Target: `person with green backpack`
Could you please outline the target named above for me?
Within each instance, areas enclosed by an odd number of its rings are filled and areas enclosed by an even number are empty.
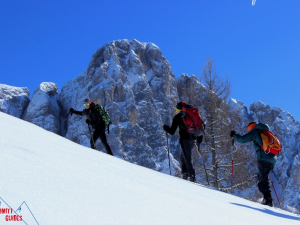
[[[104,107],[93,102],[88,98],[84,100],[84,105],[85,109],[82,111],[77,111],[72,108],[69,109],[71,115],[74,114],[82,116],[86,116],[86,122],[87,124],[92,126],[93,129],[95,129],[90,140],[90,144],[92,149],[96,149],[95,142],[99,137],[106,150],[107,154],[114,156],[113,155],[112,151],[107,141],[106,134],[105,135],[106,126],[108,129],[108,134],[109,132],[109,126],[111,123],[109,116],[107,112],[104,108]]]
[[[277,155],[281,150],[281,145],[279,141],[273,134],[270,130],[268,125],[262,123],[252,122],[247,125],[249,132],[244,135],[240,135],[235,132],[237,131],[232,130],[229,136],[238,142],[238,143],[242,143],[253,142],[256,153],[257,159],[258,171],[258,187],[259,191],[263,194],[264,198],[262,204],[264,205],[273,206],[273,201],[271,195],[271,190],[269,182],[269,173],[273,170],[274,166],[277,161]],[[271,133],[273,135],[273,139],[272,144],[265,143],[265,139],[269,139],[264,137]],[[268,149],[264,148],[267,144]],[[277,146],[273,146],[274,143]]]

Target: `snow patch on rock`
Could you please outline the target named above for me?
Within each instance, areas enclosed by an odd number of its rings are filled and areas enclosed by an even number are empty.
[[[29,90],[25,87],[15,87],[3,84],[0,84],[0,111],[14,116],[18,118],[21,118],[26,108],[29,103]]]

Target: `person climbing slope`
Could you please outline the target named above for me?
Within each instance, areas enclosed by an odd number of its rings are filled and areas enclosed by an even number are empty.
[[[86,122],[87,124],[92,126],[93,129],[95,129],[90,140],[90,144],[92,149],[96,149],[95,142],[99,137],[106,150],[107,154],[114,156],[113,155],[112,151],[107,141],[106,135],[105,132],[107,126],[108,128],[108,133],[109,131],[109,126],[111,123],[109,116],[106,110],[102,106],[97,104],[93,102],[88,98],[85,99],[84,100],[84,105],[85,109],[82,111],[77,111],[73,109],[73,107],[69,110],[72,116],[72,114],[74,114],[82,116],[86,116]]]
[[[193,182],[195,181],[195,171],[192,164],[192,151],[195,145],[195,143],[196,139],[199,146],[202,141],[203,136],[202,135],[198,136],[193,135],[188,132],[187,126],[183,118],[187,109],[192,108],[192,107],[184,102],[180,102],[176,105],[175,109],[177,113],[174,117],[173,120],[171,127],[165,124],[163,127],[164,130],[170,134],[173,135],[178,127],[179,127],[179,133],[180,137],[179,142],[181,146],[182,152],[181,150],[180,162],[181,160],[182,177],[183,179],[187,179]],[[199,114],[199,119],[202,127],[202,131],[204,126],[203,121]]]
[[[270,130],[268,125],[262,123],[252,122],[247,125],[249,132],[244,135],[239,135],[234,130],[230,132],[230,137],[234,138],[238,143],[245,143],[253,141],[254,143],[254,148],[256,152],[258,169],[258,190],[262,193],[264,198],[262,204],[264,205],[273,206],[273,201],[271,195],[271,190],[269,182],[269,175],[270,171],[274,168],[275,163],[277,162],[277,158],[276,153],[272,154],[270,151],[266,151],[261,148],[263,145],[262,132]],[[281,151],[281,146],[279,140],[280,149]]]

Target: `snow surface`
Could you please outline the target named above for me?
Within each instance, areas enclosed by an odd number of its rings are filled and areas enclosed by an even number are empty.
[[[277,225],[290,224],[299,224],[300,217],[296,215],[276,208],[272,208],[180,179],[139,166],[77,144],[28,122],[13,117],[1,112],[0,117],[0,144],[1,148],[0,167],[1,184],[0,189],[0,208],[12,207],[15,212],[24,200],[37,220],[39,224],[59,225],[76,224],[92,225],[99,224],[145,225],[164,224],[176,225],[191,224],[236,224],[241,225],[268,224]],[[37,224],[24,204],[19,213],[28,224]],[[0,224],[26,224],[23,222],[5,222],[5,215],[0,214]]]

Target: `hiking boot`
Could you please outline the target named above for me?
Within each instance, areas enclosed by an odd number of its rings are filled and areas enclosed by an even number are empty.
[[[187,174],[188,173],[182,173],[181,176],[181,178],[187,180],[188,179]]]
[[[273,202],[271,197],[266,197],[268,198],[264,198],[262,202],[263,205],[267,205],[271,207],[273,207]]]

